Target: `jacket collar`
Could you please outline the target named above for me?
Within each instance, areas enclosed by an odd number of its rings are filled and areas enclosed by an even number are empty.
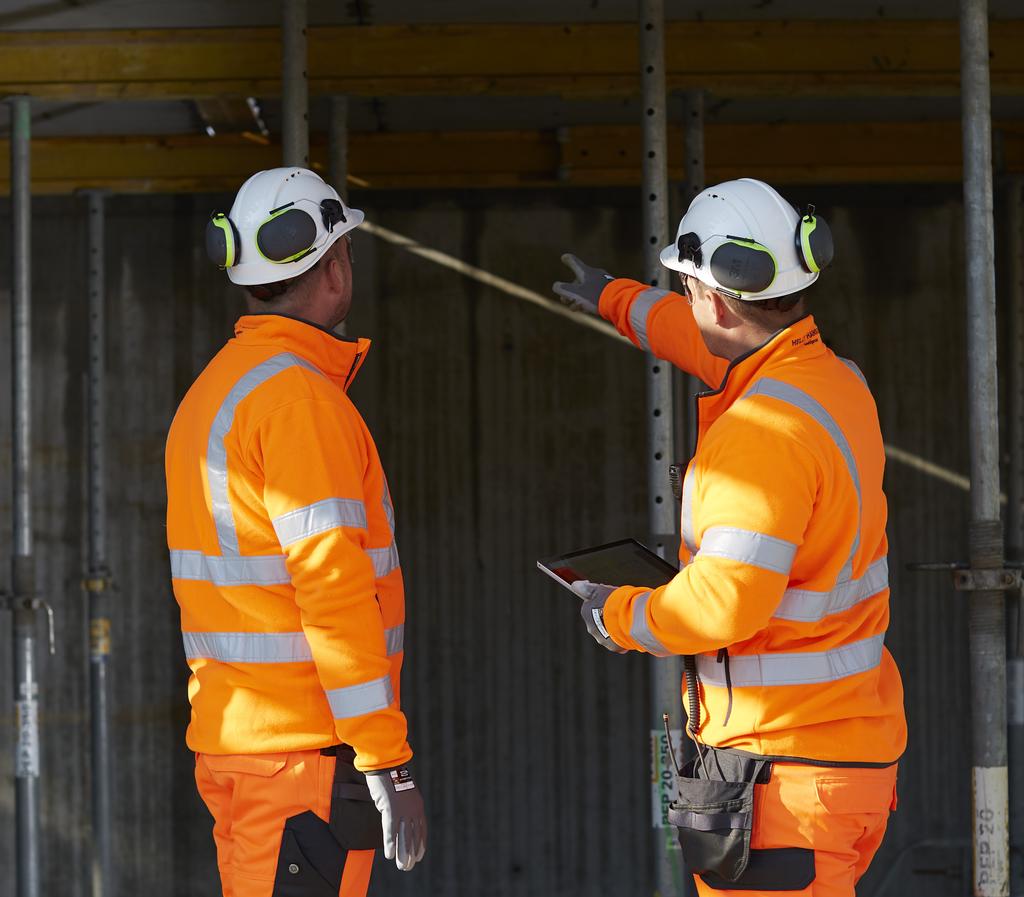
[[[806,315],[789,326],[777,332],[765,343],[738,357],[730,364],[718,388],[699,393],[702,425],[721,414],[747,391],[754,381],[773,372],[777,373],[789,366],[824,354],[827,350],[821,340],[818,328],[811,315]]]
[[[244,315],[235,324],[235,339],[242,346],[272,346],[282,351],[291,352],[310,362],[344,389],[349,386],[364,361],[371,344],[370,340],[362,338],[354,339],[340,336],[313,323],[286,315],[269,313]]]

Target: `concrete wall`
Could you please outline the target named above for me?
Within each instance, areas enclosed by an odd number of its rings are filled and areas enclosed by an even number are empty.
[[[640,354],[361,236],[356,240],[358,298],[351,329],[377,341],[352,393],[373,429],[394,490],[410,602],[404,693],[432,824],[429,858],[412,876],[381,868],[373,893],[521,897],[643,894],[651,891],[647,758],[647,662],[607,655],[587,639],[572,601],[533,569],[536,558],[558,549],[644,532],[644,395]],[[192,760],[183,744],[186,676],[164,546],[163,442],[176,402],[229,332],[239,300],[201,255],[202,220],[223,198],[113,198],[109,205],[110,566],[118,582],[113,668],[118,870],[123,892],[159,897],[216,893],[210,822],[191,785]],[[45,893],[81,897],[88,893],[88,761],[86,624],[83,612],[85,291],[84,202],[50,198],[35,203],[34,384],[35,533],[40,585],[57,613],[57,656],[43,661]],[[956,471],[966,472],[960,207],[952,191],[815,191],[836,232],[840,260],[816,294],[816,311],[827,338],[861,364],[875,392],[888,442]],[[904,671],[912,739],[901,773],[901,807],[862,893],[873,894],[889,871],[886,894],[960,895],[961,850],[928,844],[969,837],[969,760],[963,603],[940,576],[905,572],[908,561],[961,558],[965,550],[966,493],[906,466],[890,464],[888,474],[894,612],[888,643]],[[633,194],[560,195],[367,198],[377,221],[543,292],[562,272],[557,256],[567,248],[621,273],[638,273],[639,230]],[[0,618],[0,896],[13,892],[9,619]],[[8,390],[0,392],[0,546],[9,547],[10,415]],[[9,345],[9,262],[0,257],[0,346]],[[9,242],[6,213],[0,219],[0,246]]]

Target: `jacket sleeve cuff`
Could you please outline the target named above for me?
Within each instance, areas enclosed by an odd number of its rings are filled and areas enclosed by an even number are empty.
[[[619,646],[628,650],[645,650],[629,635],[630,623],[634,602],[637,596],[649,590],[640,587],[624,586],[616,589],[609,596],[604,605],[603,612],[603,619],[605,627],[612,640]]]

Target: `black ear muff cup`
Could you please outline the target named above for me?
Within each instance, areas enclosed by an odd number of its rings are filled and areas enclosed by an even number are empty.
[[[830,227],[823,218],[814,214],[814,207],[810,205],[798,221],[795,237],[797,255],[804,270],[809,273],[817,273],[830,265],[834,258],[834,242]]]
[[[833,263],[835,253],[833,236],[830,227],[822,217],[815,217],[815,228],[809,232],[807,240],[812,258],[806,260],[806,267],[812,271],[821,271]]]
[[[269,260],[278,263],[295,260],[308,252],[316,241],[317,229],[314,219],[305,211],[297,208],[290,208],[267,221],[259,228],[256,238],[257,245],[262,255]]]
[[[717,282],[724,288],[742,293],[758,293],[768,288],[776,278],[776,265],[771,253],[764,249],[760,249],[734,242],[725,242],[716,249],[710,258],[710,271]]]
[[[214,213],[207,223],[205,237],[206,252],[212,263],[224,270],[239,263],[241,243],[238,232],[230,218],[225,213]]]

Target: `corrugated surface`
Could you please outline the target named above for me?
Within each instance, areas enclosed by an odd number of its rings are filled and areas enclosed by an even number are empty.
[[[514,897],[649,894],[646,661],[607,655],[586,638],[573,602],[533,569],[537,557],[563,548],[644,531],[644,385],[639,354],[361,237],[356,244],[359,293],[352,329],[378,340],[353,393],[375,433],[395,492],[402,556],[410,587],[405,695],[432,825],[429,859],[411,875],[381,869],[373,893]],[[235,299],[201,255],[201,225],[216,199],[112,199],[110,205],[111,565],[120,584],[114,658],[118,855],[124,892],[159,897],[215,892],[209,819],[195,796],[183,733],[187,715],[185,674],[163,543],[163,440],[175,403],[230,329]],[[35,240],[36,526],[40,581],[58,616],[58,657],[47,663],[43,702],[47,893],[81,897],[88,893],[85,622],[79,581],[83,558],[85,309],[84,202],[38,201]],[[873,386],[889,442],[965,472],[962,299],[952,288],[962,266],[958,203],[947,195],[862,192],[831,197],[840,260],[818,297],[825,334],[860,362]],[[889,465],[894,617],[889,643],[904,671],[913,739],[901,775],[901,807],[865,895],[893,868],[887,894],[961,894],[957,880],[936,872],[959,863],[957,850],[905,849],[924,839],[966,838],[969,831],[967,694],[963,605],[941,576],[904,573],[904,563],[963,555],[966,494],[916,472]],[[630,194],[620,207],[591,205],[592,197],[509,198],[488,209],[475,200],[380,209],[376,220],[541,291],[562,272],[556,256],[568,247],[624,273],[637,268],[637,223]],[[0,616],[0,895],[13,890],[9,621]],[[0,390],[0,545],[9,546],[9,398]],[[0,346],[8,339],[8,258],[0,252]]]

